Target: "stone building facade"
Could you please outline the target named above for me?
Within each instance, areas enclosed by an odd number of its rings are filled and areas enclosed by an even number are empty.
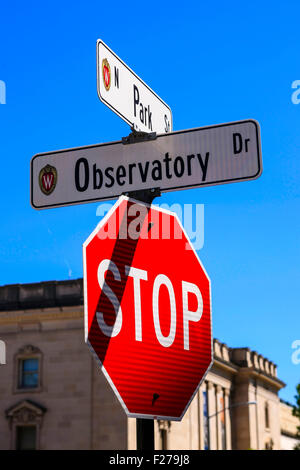
[[[105,378],[84,342],[83,319],[83,280],[0,286],[0,339],[6,344],[6,364],[0,366],[0,449],[34,448],[39,449],[136,449],[136,420],[127,417]],[[280,449],[282,445],[281,424],[282,412],[278,392],[285,384],[277,377],[276,365],[256,352],[246,348],[232,348],[214,339],[214,363],[181,422],[155,421],[155,435],[156,449],[196,450],[213,449]]]
[[[295,445],[300,444],[300,440],[296,437],[297,433],[297,427],[300,426],[299,419],[292,414],[292,410],[293,408],[291,404],[282,400],[281,399],[280,406],[280,413],[281,435],[281,449],[288,450],[294,450]]]

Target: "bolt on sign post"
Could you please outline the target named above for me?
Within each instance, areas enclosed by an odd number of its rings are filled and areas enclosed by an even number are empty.
[[[176,420],[181,420],[212,362],[212,338],[210,281],[180,222],[175,214],[122,196],[93,232],[83,245],[85,317],[85,339],[98,361],[102,370],[118,398],[128,417]]]

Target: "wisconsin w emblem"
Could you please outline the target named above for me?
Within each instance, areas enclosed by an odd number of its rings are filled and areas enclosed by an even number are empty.
[[[57,172],[56,168],[50,165],[47,165],[43,168],[42,168],[39,174],[39,185],[42,192],[47,195],[51,194],[54,190],[57,182]]]
[[[102,75],[105,88],[108,91],[110,89],[111,81],[111,71],[109,63],[105,57],[102,62]]]

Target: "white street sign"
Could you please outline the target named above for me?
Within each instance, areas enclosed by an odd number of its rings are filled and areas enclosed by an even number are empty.
[[[129,124],[137,130],[145,132],[167,133],[172,131],[172,114],[169,106],[130,69],[102,40],[97,40],[97,85],[98,95],[101,101],[105,104]]]
[[[116,198],[123,193],[145,189],[160,188],[162,192],[257,179],[262,171],[259,124],[254,120],[241,121],[159,135],[155,140],[126,144],[121,141],[35,155],[31,161],[31,203],[34,208],[39,209],[77,204]]]

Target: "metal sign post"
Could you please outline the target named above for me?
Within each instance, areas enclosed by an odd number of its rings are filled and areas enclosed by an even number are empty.
[[[154,419],[148,419],[136,418],[136,444],[137,450],[155,450]],[[159,197],[161,193],[159,188],[153,188],[149,190],[143,191],[132,192],[126,195],[139,201],[147,203],[151,205],[155,197]],[[123,141],[135,143],[137,139],[141,140],[145,140],[150,139],[148,135],[139,134],[133,130],[131,134],[127,137],[123,138]]]
[[[154,426],[154,420],[150,419],[142,419],[138,418],[136,421],[136,425],[137,429],[136,434],[136,442],[137,450],[155,450]]]
[[[155,419],[148,419],[136,418],[136,444],[137,450],[143,451],[146,450],[155,450],[154,420]],[[140,201],[152,204],[154,198],[160,196],[160,190],[157,188],[152,188],[154,189],[144,191],[132,192],[128,196]]]

